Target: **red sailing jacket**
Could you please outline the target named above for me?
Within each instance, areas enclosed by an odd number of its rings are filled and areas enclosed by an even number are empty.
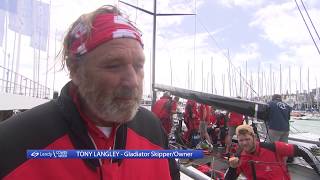
[[[162,96],[164,97],[162,97],[157,101],[156,102],[153,106],[152,108],[152,112],[160,119],[170,119],[171,108],[171,104],[172,103],[168,104],[170,100],[170,97]]]
[[[197,103],[193,100],[188,100],[186,104],[184,115],[184,120],[188,129],[188,131],[197,130],[199,129],[200,120],[199,117],[199,112],[197,110]]]
[[[231,112],[229,118],[229,120],[227,124],[229,127],[235,126],[239,126],[239,125],[243,124],[244,118],[245,117],[241,114],[235,112]]]
[[[241,164],[237,169],[237,174],[242,173],[246,176],[248,180],[252,180],[253,176],[252,169],[250,165],[250,161],[254,161],[254,165],[256,173],[256,178],[259,180],[290,180],[290,176],[287,169],[286,164],[285,166],[283,157],[294,156],[294,146],[291,144],[287,144],[282,142],[268,143],[261,143],[257,142],[256,146],[256,150],[254,154],[250,154],[243,151],[241,154],[240,159]]]
[[[217,120],[216,114],[214,113],[213,112],[210,116],[210,123],[212,124],[216,124]]]
[[[226,127],[226,115],[222,113],[217,113],[219,114],[215,114],[216,118],[216,123],[217,127]]]
[[[68,93],[70,83],[63,88],[59,98],[17,115],[0,123],[0,179],[11,180],[29,179],[36,180],[45,179],[49,180],[54,179],[66,180],[96,179],[120,180],[125,179],[179,179],[179,172],[173,159],[102,159],[26,159],[26,149],[95,149],[106,148],[136,150],[140,149],[157,150],[168,148],[167,138],[157,118],[149,111],[143,108],[139,108],[138,112],[132,121],[121,125],[116,128],[109,138],[96,134],[89,130],[85,122]]]
[[[163,96],[154,104],[152,108],[152,112],[160,119],[165,130],[168,135],[171,131],[172,127],[172,121],[171,114],[173,110],[173,103],[174,101],[169,97]]]
[[[177,101],[173,100],[172,99],[172,103],[171,112],[173,113],[177,113],[178,103]]]

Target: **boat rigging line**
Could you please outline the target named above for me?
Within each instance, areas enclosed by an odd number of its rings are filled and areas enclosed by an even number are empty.
[[[316,43],[314,38],[306,21],[299,6],[297,2],[297,0],[295,0],[296,5],[304,22],[306,27],[308,31],[310,36],[311,36],[313,42],[320,56],[320,51],[318,46],[317,43]],[[308,17],[313,27],[313,28],[317,35],[320,41],[320,38],[317,32],[316,28],[315,28],[310,16],[309,15],[308,11],[307,10],[304,5],[303,1],[301,0],[300,0]]]
[[[316,28],[315,27],[313,22],[308,12],[308,11],[305,6],[303,1],[301,0],[300,0],[307,15],[314,30],[319,40],[320,40],[320,37],[318,33]]]

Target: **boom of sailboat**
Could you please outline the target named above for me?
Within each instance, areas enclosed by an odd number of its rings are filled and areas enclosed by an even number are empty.
[[[162,91],[168,91],[173,95],[181,97],[181,98],[190,99],[197,101],[197,102],[205,104],[216,107],[216,108],[228,110],[243,114],[243,115],[251,117],[255,117],[262,120],[266,120],[267,119],[268,111],[268,105],[265,103],[256,102],[247,100],[217,95],[201,92],[170,86],[158,84],[155,84],[153,88]]]

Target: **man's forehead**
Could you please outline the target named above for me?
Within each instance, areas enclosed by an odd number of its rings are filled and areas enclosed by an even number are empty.
[[[104,43],[100,45],[95,49],[84,56],[86,58],[95,58],[98,56],[101,58],[119,58],[122,56],[127,56],[127,55],[141,59],[144,59],[144,55],[143,50],[139,42],[133,39],[126,38],[122,38],[120,39],[115,39]]]
[[[114,39],[101,44],[97,47],[102,47],[100,46],[107,48],[115,48],[124,49],[124,50],[128,48],[134,48],[143,50],[142,47],[138,41],[133,39],[127,38],[123,38],[119,39]]]
[[[239,140],[240,138],[243,139],[247,139],[252,137],[252,135],[250,134],[240,134],[237,136]]]

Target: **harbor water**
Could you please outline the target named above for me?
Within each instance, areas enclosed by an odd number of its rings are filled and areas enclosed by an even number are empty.
[[[318,120],[298,120],[292,119],[290,122],[291,127],[294,128],[299,131],[304,132],[311,132],[309,133],[320,135],[320,119]]]

